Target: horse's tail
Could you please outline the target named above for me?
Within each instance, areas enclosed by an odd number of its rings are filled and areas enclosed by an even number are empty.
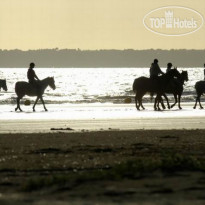
[[[15,92],[17,95],[17,93],[18,81],[15,85]]]
[[[134,93],[137,93],[137,79],[135,79],[133,83],[133,86],[132,86]]]
[[[15,85],[15,94],[17,91],[17,82]]]
[[[23,96],[25,93],[25,85],[24,84],[25,82],[22,82],[18,81],[20,82],[16,82],[15,87],[15,92],[17,96]],[[23,83],[23,85],[21,84]]]
[[[202,81],[199,81],[195,83],[195,87],[194,85],[196,91],[200,89],[199,88],[203,86],[200,86],[200,83]]]
[[[195,86],[196,93],[197,95],[202,94],[203,96],[205,89],[205,81],[198,81],[197,83],[196,81],[194,88]]]

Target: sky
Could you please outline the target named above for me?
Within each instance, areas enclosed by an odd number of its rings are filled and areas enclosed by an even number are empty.
[[[184,36],[162,36],[149,31],[145,27],[143,23],[143,19],[145,15],[154,9],[164,6],[181,6],[191,8],[205,16],[205,0],[154,0],[65,0],[0,0],[0,49],[17,49],[26,50],[51,48],[68,49],[95,50],[96,49],[135,49],[139,50],[144,49],[205,49],[205,26],[203,25],[201,29],[194,33]]]

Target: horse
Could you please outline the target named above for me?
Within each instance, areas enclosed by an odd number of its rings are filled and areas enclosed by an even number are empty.
[[[2,87],[4,91],[5,91],[9,90],[7,88],[6,80],[4,80],[0,79],[0,91]]]
[[[170,81],[165,89],[165,93],[172,94],[174,95],[175,102],[171,106],[172,109],[176,104],[178,101],[178,108],[181,109],[182,109],[180,104],[181,102],[181,96],[183,92],[183,87],[185,80],[187,83],[188,79],[188,73],[187,71],[183,71],[179,74],[181,75],[177,78],[175,78]],[[161,100],[161,98],[159,102],[158,100],[158,103],[161,101],[162,107],[165,108],[165,106],[164,106],[162,101]],[[165,98],[165,99],[169,99],[167,98],[166,98],[166,94],[163,94],[163,95]],[[168,100],[167,103],[168,107],[170,107],[169,104]]]
[[[196,107],[198,102],[199,102],[200,108],[203,109],[203,106],[202,106],[200,101],[201,95],[205,93],[205,81],[198,81],[197,83],[196,81],[195,88],[197,95],[195,104],[193,108],[194,110]]]
[[[134,80],[133,86],[133,90],[136,94],[135,98],[136,106],[137,110],[140,110],[140,106],[143,108],[141,109],[145,109],[142,104],[142,99],[144,95],[148,92],[153,93],[157,93],[157,96],[155,100],[154,108],[155,110],[160,109],[158,105],[158,109],[156,106],[157,106],[157,102],[165,92],[165,89],[169,82],[175,77],[179,77],[180,75],[180,74],[177,69],[172,69],[171,71],[163,75],[158,77],[155,79],[151,79],[143,76],[138,78]],[[167,100],[168,102],[168,99]]]
[[[45,90],[48,86],[52,88],[54,91],[56,88],[54,78],[55,77],[48,77],[42,80],[38,81],[38,83],[40,90],[38,90],[31,84],[27,82],[21,81],[17,82],[15,85],[15,91],[17,95],[17,106],[15,109],[16,112],[19,109],[22,113],[22,109],[20,107],[20,101],[25,95],[32,96],[37,96],[36,100],[33,106],[33,110],[35,113],[35,107],[39,99],[41,99],[43,106],[46,112],[47,111],[47,107],[46,109],[45,104],[42,95],[43,95]]]

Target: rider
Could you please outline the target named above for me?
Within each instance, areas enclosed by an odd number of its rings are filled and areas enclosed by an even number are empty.
[[[150,70],[150,78],[152,79],[156,79],[159,75],[160,74],[164,74],[163,70],[162,72],[158,64],[158,59],[154,59],[154,61],[151,65]]]
[[[164,73],[160,68],[158,64],[158,59],[154,59],[154,61],[151,65],[150,70],[150,79],[154,80],[153,81],[153,82],[157,80],[158,76],[161,74],[163,75]],[[160,95],[160,98],[158,100],[162,102],[162,106],[164,107],[164,104],[162,99]],[[154,93],[149,94],[151,95],[151,100],[152,98]],[[157,82],[157,84],[155,83],[157,87],[160,86]]]
[[[32,64],[31,62],[29,68],[27,72],[27,77],[30,84],[32,84],[38,91],[40,89],[39,82],[38,84],[39,79],[36,74],[34,70],[33,70],[35,66],[35,65],[32,61]]]
[[[167,68],[166,73],[170,71],[172,67],[172,63],[168,63],[167,66]]]

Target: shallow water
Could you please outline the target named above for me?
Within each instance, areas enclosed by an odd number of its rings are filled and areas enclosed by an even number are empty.
[[[49,76],[54,76],[56,85],[56,90],[52,90],[51,88],[47,88],[45,92],[45,98],[46,103],[58,104],[59,103],[91,103],[98,102],[103,103],[107,102],[116,103],[123,103],[126,97],[133,97],[132,86],[134,79],[141,76],[149,76],[149,68],[36,68],[36,73],[39,77],[41,79],[45,78]],[[16,103],[16,95],[14,89],[16,81],[27,81],[27,68],[0,68],[0,79],[7,79],[8,92],[1,91],[0,96],[1,100],[0,104],[11,104]],[[179,71],[183,70],[187,70],[189,75],[189,81],[185,83],[184,92],[182,97],[182,101],[189,102],[194,100],[195,96],[195,91],[194,86],[196,81],[203,80],[204,77],[203,72],[203,68],[186,68],[180,69],[179,67]],[[149,101],[150,96],[145,96],[145,101]],[[170,95],[170,99],[173,99],[172,95]],[[163,68],[161,69],[164,71],[167,69]],[[29,99],[33,100],[36,98],[31,98]]]

